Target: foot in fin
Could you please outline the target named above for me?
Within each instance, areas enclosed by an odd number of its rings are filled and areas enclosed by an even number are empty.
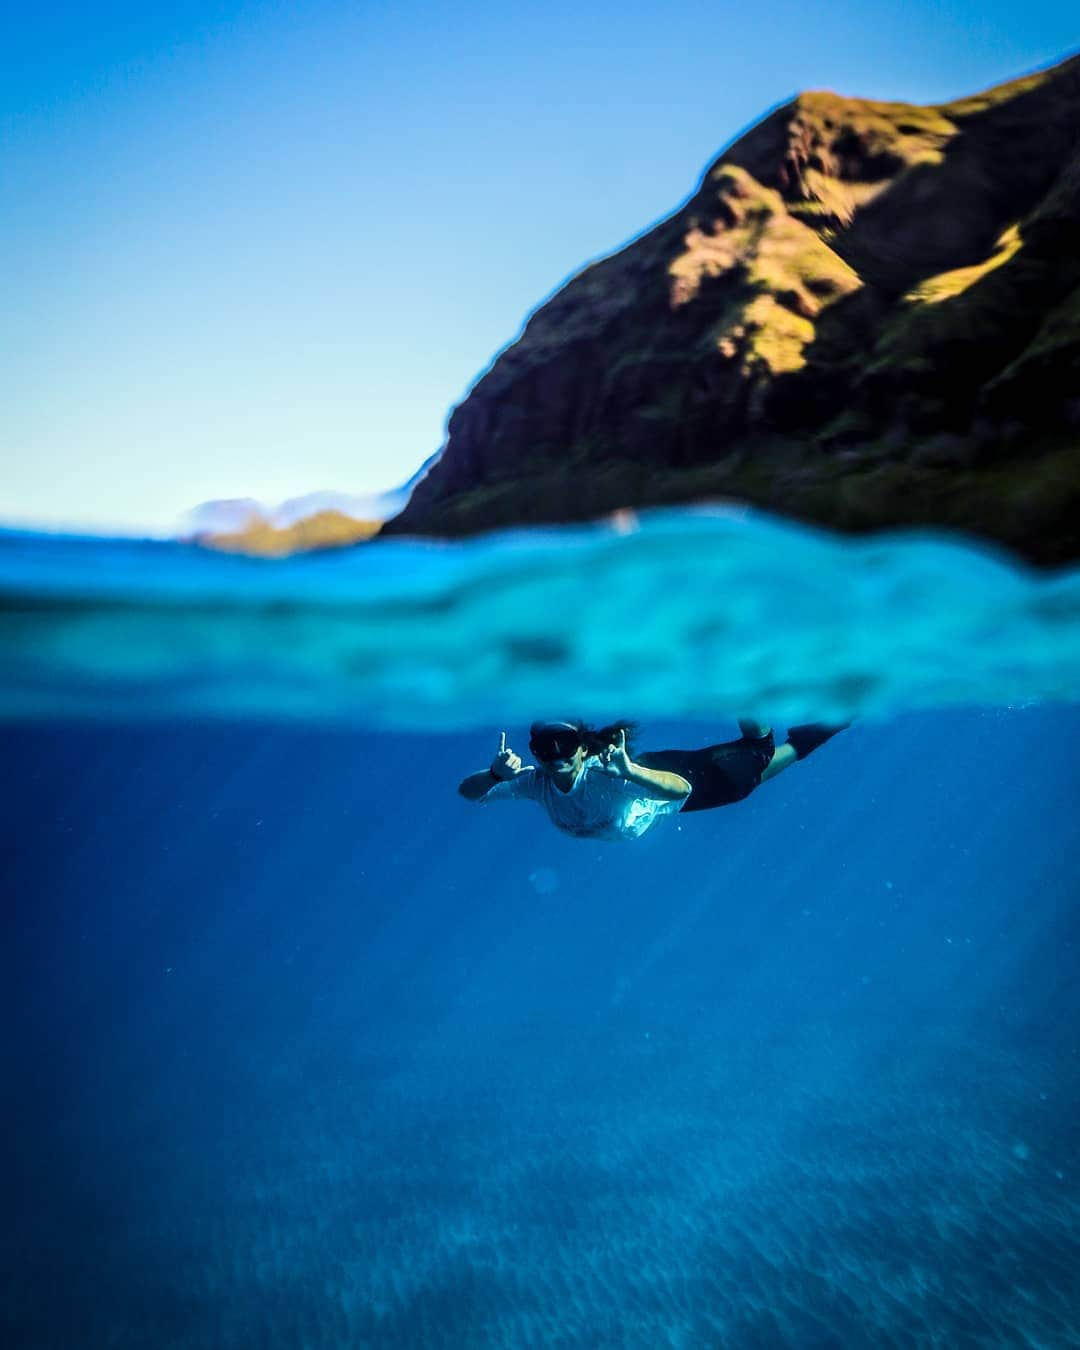
[[[797,759],[804,759],[814,750],[834,736],[851,725],[850,721],[839,725],[829,725],[822,723],[812,723],[790,728],[787,739],[795,750]]]

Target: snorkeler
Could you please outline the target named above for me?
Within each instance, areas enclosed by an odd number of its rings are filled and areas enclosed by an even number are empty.
[[[575,836],[616,840],[637,838],[664,816],[714,808],[738,801],[849,725],[809,724],[789,729],[787,741],[776,748],[771,729],[749,719],[740,719],[741,739],[699,749],[646,752],[632,759],[626,736],[634,724],[622,721],[597,730],[577,721],[534,722],[531,729],[530,748],[538,764],[526,767],[519,756],[506,746],[506,732],[501,733],[498,752],[489,770],[468,776],[459,786],[460,795],[476,802],[527,798],[543,805],[556,827]]]

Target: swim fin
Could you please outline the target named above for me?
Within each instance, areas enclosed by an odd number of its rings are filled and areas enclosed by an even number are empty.
[[[814,750],[834,736],[851,725],[850,721],[837,725],[829,725],[822,723],[812,723],[789,728],[787,740],[795,748],[797,760],[804,759]]]

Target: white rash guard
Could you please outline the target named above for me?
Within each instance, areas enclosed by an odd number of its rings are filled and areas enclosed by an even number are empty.
[[[556,826],[575,836],[612,840],[637,839],[662,817],[677,813],[687,799],[661,800],[647,796],[639,785],[603,772],[598,757],[587,758],[570,791],[562,792],[550,776],[531,767],[524,768],[512,779],[495,784],[479,801],[483,803],[499,800],[533,800],[543,806]]]

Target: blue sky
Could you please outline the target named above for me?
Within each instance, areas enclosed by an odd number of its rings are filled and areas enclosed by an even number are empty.
[[[0,85],[0,232],[7,274],[0,332],[0,521],[84,528],[169,529],[185,509],[211,497],[254,496],[270,502],[320,488],[366,491],[400,483],[441,443],[447,414],[536,305],[587,260],[613,250],[687,197],[710,159],[745,126],[801,88],[830,88],[856,96],[935,102],[971,92],[1067,55],[1080,41],[1074,10],[1064,4],[913,0],[860,3],[728,2],[487,4],[177,3],[163,11],[105,0],[92,7],[61,3],[8,24]]]

